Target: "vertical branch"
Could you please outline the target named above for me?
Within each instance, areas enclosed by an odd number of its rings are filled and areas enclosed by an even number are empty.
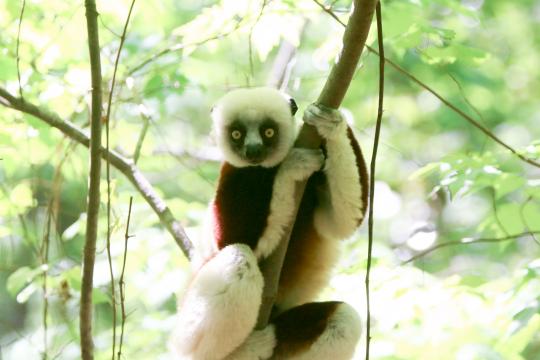
[[[60,197],[62,168],[70,153],[71,144],[68,144],[61,159],[58,164],[55,171],[52,183],[51,197],[48,202],[45,227],[41,246],[39,251],[42,265],[44,265],[42,291],[43,291],[43,299],[42,322],[44,331],[43,332],[43,347],[42,360],[48,360],[48,312],[49,308],[48,295],[48,267],[49,259],[50,239],[51,227],[54,214],[58,214],[58,204]]]
[[[89,190],[88,194],[86,234],[83,258],[83,271],[81,293],[80,316],[80,336],[81,354],[83,360],[93,360],[92,316],[93,312],[92,300],[93,280],[99,212],[100,195],[101,151],[101,114],[102,104],[100,51],[97,19],[98,15],[95,0],[85,0],[89,52],[91,69],[92,94],[91,117],[90,158]]]
[[[43,348],[42,359],[47,360],[48,356],[48,284],[47,285],[48,275],[49,247],[50,241],[50,231],[51,227],[53,199],[50,199],[47,209],[46,222],[42,245],[40,251],[40,255],[42,264],[44,265],[42,290],[43,292],[43,309],[42,313],[43,335]]]
[[[111,235],[110,221],[111,217],[111,212],[110,163],[109,157],[107,155],[106,160],[107,197],[107,237],[106,246],[110,277],[112,305],[112,325],[113,331],[112,338],[112,360],[114,360],[116,349],[116,293],[112,260],[110,243]],[[132,12],[135,0],[132,0],[120,40],[120,42],[115,61],[111,86],[108,98],[107,110],[105,118],[106,130],[106,150],[108,154],[110,150],[109,133],[110,116],[115,83],[118,66],[122,48],[125,40],[127,29]]]
[[[343,39],[343,47],[338,61],[333,67],[321,94],[318,100],[318,104],[337,109],[340,105],[351,81],[368,35],[377,0],[354,0],[354,9],[350,17]],[[270,256],[261,263],[261,268],[265,281],[262,299],[262,303],[259,313],[256,328],[263,328],[268,322],[277,292],[281,270],[287,249],[291,231],[294,224],[291,222],[285,230],[278,247]],[[297,139],[295,147],[317,148],[320,144],[320,138],[314,127],[304,124]],[[301,199],[305,189],[306,181],[297,183],[295,194],[295,208],[293,220],[295,219]]]
[[[376,159],[378,148],[383,111],[384,89],[384,73],[385,65],[384,56],[383,35],[381,9],[380,1],[378,1],[376,7],[376,11],[378,46],[380,55],[379,60],[379,88],[378,111],[372,155],[370,165],[370,188],[369,193],[370,199],[369,204],[368,227],[368,251],[366,275],[365,279],[366,297],[366,305],[367,319],[366,326],[367,330],[366,335],[366,346],[365,359],[369,360],[370,345],[371,337],[371,325],[370,302],[370,290],[369,283],[372,258],[373,232],[373,219],[374,199],[375,195],[374,188],[375,181]]]
[[[16,51],[16,61],[17,71],[19,90],[19,94],[22,100],[23,98],[23,94],[21,82],[20,67],[20,58],[19,53],[21,28],[25,9],[25,0],[22,1],[22,6],[19,19],[18,30],[17,34]]]
[[[123,262],[120,276],[119,285],[120,296],[121,314],[121,328],[119,344],[117,358],[119,360],[121,359],[121,354],[123,342],[124,331],[124,327],[126,318],[125,305],[125,289],[124,276],[127,257],[128,238],[130,237],[129,232],[129,227],[132,207],[132,203],[133,197],[130,198],[127,221],[125,234],[124,239],[124,245]]]
[[[143,126],[139,135],[138,139],[133,156],[133,160],[134,164],[137,164],[139,158],[143,143],[147,133],[150,123],[150,119],[149,115],[145,114],[145,112],[141,111],[141,116],[143,120]]]
[[[372,0],[356,0],[353,4],[354,9],[351,15],[344,33],[343,42],[344,45],[340,54],[338,62],[333,68],[318,99],[318,103],[331,108],[338,109],[345,95],[354,74],[361,54],[368,36],[373,16],[376,1]]]

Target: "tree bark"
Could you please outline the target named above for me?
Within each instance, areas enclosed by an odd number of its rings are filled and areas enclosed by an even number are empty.
[[[82,360],[93,360],[93,339],[92,334],[93,306],[92,302],[93,280],[99,214],[100,196],[101,146],[101,114],[102,104],[100,54],[96,4],[94,0],[85,0],[88,40],[91,70],[92,95],[91,116],[90,159],[89,188],[88,197],[86,235],[83,258],[83,269],[80,308],[80,340]]]

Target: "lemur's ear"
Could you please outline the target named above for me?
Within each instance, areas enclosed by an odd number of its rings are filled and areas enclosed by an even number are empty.
[[[289,101],[292,115],[294,116],[296,113],[298,109],[298,107],[294,99],[292,98],[290,98]]]

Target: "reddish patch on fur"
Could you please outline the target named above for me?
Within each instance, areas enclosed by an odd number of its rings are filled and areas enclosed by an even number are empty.
[[[219,249],[231,244],[240,243],[246,244],[254,250],[266,226],[269,213],[272,190],[277,168],[265,168],[257,166],[237,168],[228,163],[223,163],[216,195],[212,205],[214,220],[214,232],[217,245]]]
[[[278,359],[285,355],[290,356],[309,349],[309,348],[327,328],[328,322],[341,302],[321,302],[319,303],[308,303],[291,309],[277,316],[272,322],[275,326],[277,344],[275,350],[274,357]]]
[[[302,280],[309,280],[309,275],[306,271],[311,272],[313,268],[305,265],[310,263],[313,252],[317,252],[318,246],[320,242],[320,238],[314,227],[314,213],[318,203],[317,194],[319,187],[326,183],[326,179],[325,175],[322,171],[318,171],[311,176],[307,182],[293,229],[292,229],[288,248],[284,262],[280,279],[278,294],[278,299],[294,288],[295,284]]]

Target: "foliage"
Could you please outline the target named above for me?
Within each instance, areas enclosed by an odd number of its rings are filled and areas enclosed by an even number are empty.
[[[522,161],[486,137],[424,89],[413,84],[400,73],[387,68],[385,106],[376,185],[374,271],[371,281],[374,319],[372,359],[537,359],[540,352],[540,257],[538,235],[530,234],[499,242],[474,244],[474,239],[503,237],[540,230],[540,170]],[[193,2],[167,0],[159,2],[136,2],[121,60],[111,116],[111,148],[131,158],[146,120],[151,122],[137,164],[193,238],[199,233],[206,205],[213,193],[218,170],[208,115],[214,100],[232,86],[265,85],[281,42],[286,40],[299,47],[288,88],[302,109],[316,98],[340,46],[342,27],[311,0],[292,1],[222,0]],[[79,358],[77,321],[88,170],[88,151],[38,119],[0,106],[0,356],[4,359]],[[540,159],[540,115],[537,95],[540,91],[540,6],[537,1],[469,0],[387,0],[382,3],[386,55],[490,129],[495,135],[531,159]],[[134,196],[126,270],[126,326],[122,354],[127,359],[164,359],[175,308],[175,294],[186,281],[187,262],[154,213],[123,175],[112,169],[112,256],[116,282],[121,272],[129,196]],[[37,103],[88,131],[90,77],[83,3],[71,1],[26,1],[18,48],[21,92],[26,100]],[[352,119],[366,157],[370,156],[376,113],[378,59],[367,51],[342,108]],[[365,225],[357,236],[343,243],[343,257],[331,287],[321,296],[327,299],[345,299],[364,313],[363,280],[367,238]],[[106,235],[105,214],[102,210],[95,279],[95,335],[97,359],[111,358],[112,328],[109,268],[105,248]],[[0,85],[18,97],[17,40],[22,1],[8,0],[0,3]],[[130,1],[98,2],[105,94],[109,88],[119,41]],[[467,245],[444,247],[408,264],[401,263],[432,245],[469,238]],[[328,1],[336,15],[346,21],[350,1]],[[106,191],[102,191],[103,211],[106,203]],[[360,344],[357,359],[363,358]]]

